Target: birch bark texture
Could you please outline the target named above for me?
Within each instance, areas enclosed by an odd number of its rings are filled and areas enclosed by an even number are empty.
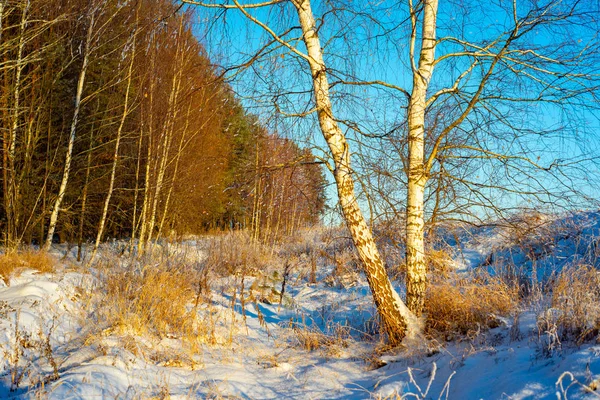
[[[423,4],[423,16],[420,53],[417,66],[412,61],[413,87],[409,102],[408,113],[408,180],[406,206],[406,224],[407,306],[415,315],[420,316],[424,308],[425,294],[427,287],[427,268],[425,256],[424,230],[425,226],[424,211],[424,200],[425,188],[428,178],[428,172],[424,165],[425,153],[425,118],[428,86],[433,72],[435,58],[436,36],[436,20],[438,4],[438,0],[425,0]],[[416,27],[416,12],[411,1],[410,8],[412,25],[411,56],[411,61],[414,60]]]
[[[93,9],[90,13],[90,18],[85,41],[82,58],[83,58],[77,85],[74,111],[70,128],[69,140],[65,159],[65,163],[59,191],[54,203],[51,214],[46,240],[44,246],[44,250],[49,250],[51,246],[61,206],[65,195],[70,174],[71,164],[74,144],[77,132],[83,92],[88,68],[90,55],[94,33],[97,9]]]
[[[419,324],[417,318],[404,304],[391,284],[372,234],[359,207],[355,192],[350,161],[350,151],[347,141],[334,116],[329,90],[329,85],[321,46],[309,0],[293,0],[298,15],[308,55],[307,59],[311,71],[314,95],[320,128],[334,161],[334,176],[340,203],[345,221],[352,237],[353,242],[357,250],[379,314],[391,345],[399,345],[406,335],[413,336],[419,333]]]

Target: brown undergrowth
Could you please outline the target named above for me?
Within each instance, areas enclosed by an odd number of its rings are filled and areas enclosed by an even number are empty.
[[[56,261],[51,255],[46,252],[33,250],[27,250],[11,252],[0,255],[0,278],[8,285],[10,276],[14,276],[18,271],[26,269],[32,269],[42,273],[49,273],[54,272]]]
[[[196,266],[178,262],[165,262],[154,264],[139,263],[135,261],[119,264],[117,260],[113,260],[97,266],[99,279],[91,294],[93,298],[88,311],[96,325],[90,332],[90,340],[109,335],[124,336],[141,336],[160,339],[181,339],[192,352],[196,351],[201,344],[213,341],[215,323],[200,318],[199,308],[205,306],[209,290],[206,274]]]
[[[518,287],[505,283],[501,279],[490,277],[484,278],[466,278],[453,277],[446,279],[432,282],[427,291],[426,310],[427,317],[426,322],[427,333],[435,337],[441,337],[448,341],[461,336],[467,335],[472,332],[498,327],[500,323],[499,316],[509,316],[518,306]]]
[[[501,323],[499,317],[509,316],[515,312],[519,304],[519,286],[516,281],[482,272],[460,275],[453,271],[447,266],[451,259],[449,255],[443,251],[429,252],[428,258],[430,273],[430,283],[427,290],[425,303],[426,325],[426,333],[433,338],[452,340],[467,336],[492,328],[498,327]]]
[[[558,274],[555,280],[551,283],[552,289],[551,306],[550,313],[545,313],[552,318],[551,323],[555,324],[557,333],[561,340],[573,340],[579,343],[591,340],[600,341],[600,272],[592,266],[586,265],[577,265],[565,269]]]

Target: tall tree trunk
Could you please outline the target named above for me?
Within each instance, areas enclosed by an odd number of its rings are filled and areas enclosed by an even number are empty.
[[[257,241],[260,235],[260,212],[262,200],[262,191],[261,184],[262,180],[259,162],[259,141],[257,135],[255,146],[255,164],[254,169],[255,173],[254,196],[253,206],[252,213],[252,233],[251,237],[254,242]]]
[[[137,157],[135,173],[135,185],[133,205],[132,218],[132,230],[129,249],[131,255],[133,253],[134,245],[138,227],[138,218],[137,211],[139,198],[140,182],[140,176],[142,153],[143,137],[143,133],[141,129],[138,138],[138,142]]]
[[[129,100],[131,88],[134,62],[135,58],[136,44],[136,38],[137,32],[134,32],[130,63],[127,72],[127,82],[124,102],[123,111],[117,131],[115,143],[115,147],[108,191],[105,200],[96,238],[92,253],[90,260],[90,264],[94,260],[101,240],[103,235],[110,202],[114,189],[114,184],[116,176],[116,171],[118,163],[119,149],[122,136],[122,132],[128,115],[129,115]]]
[[[350,231],[361,261],[378,311],[391,345],[398,345],[406,335],[415,335],[419,333],[419,323],[415,316],[408,309],[392,286],[385,269],[371,232],[359,207],[354,190],[354,182],[350,165],[350,151],[345,137],[333,115],[332,105],[329,94],[329,86],[322,51],[309,0],[292,0],[296,8],[303,33],[303,39],[308,52],[308,60],[312,75],[314,93],[318,114],[318,119],[322,133],[329,147],[335,163],[334,175],[338,191],[339,199],[346,223]]]
[[[157,175],[150,217],[148,224],[148,242],[152,240],[158,212],[158,206],[164,183],[165,176],[169,162],[169,157],[174,130],[179,109],[177,104],[179,99],[183,72],[184,68],[183,63],[183,56],[182,41],[181,37],[183,28],[183,14],[180,18],[179,35],[175,57],[175,68],[172,83],[171,89],[168,101],[167,114],[162,131],[162,139],[161,143],[162,149],[160,156],[160,163],[158,167]]]
[[[153,111],[155,82],[153,76],[150,77],[148,117],[147,149],[144,182],[144,191],[142,207],[139,220],[140,228],[140,233],[138,243],[138,256],[144,255],[145,250],[148,209],[150,201],[150,178],[151,170],[150,166],[152,158],[152,148],[153,124]],[[153,51],[151,59],[152,71],[154,71],[155,55],[155,49],[150,50]],[[140,137],[140,141],[143,141],[143,137]],[[151,46],[155,46],[154,42]]]
[[[4,130],[2,136],[2,183],[3,203],[4,213],[8,214],[8,209],[7,205],[9,200],[8,195],[8,149],[10,133],[8,130]],[[2,109],[2,119],[5,121],[9,121],[9,103],[8,94],[10,86],[8,78],[9,68],[4,69],[0,69],[3,77],[3,85],[4,89],[0,93],[0,109]],[[2,40],[4,26],[5,8],[5,2],[2,0],[0,3],[0,47],[5,43]],[[7,229],[4,230],[2,239],[6,245],[9,241]]]
[[[82,199],[79,224],[78,241],[77,261],[81,261],[83,241],[83,234],[88,191],[92,157],[93,141],[94,125],[92,124],[90,136],[90,140],[87,157],[87,162],[85,178],[82,194]]]
[[[189,102],[188,109],[186,115],[186,120],[183,131],[182,131],[179,143],[172,175],[169,186],[164,206],[160,224],[159,225],[158,234],[159,238],[162,234],[164,226],[168,213],[170,202],[175,184],[175,181],[177,177],[181,155],[182,154],[187,133],[189,128],[190,114],[191,114],[192,102]]]
[[[21,95],[22,74],[25,62],[23,53],[26,41],[25,34],[26,36],[27,15],[29,10],[30,3],[28,0],[23,7],[19,27],[19,41],[17,51],[17,59],[15,65],[15,74],[13,92],[12,106],[13,110],[10,128],[7,164],[8,169],[6,177],[7,179],[5,197],[5,209],[7,222],[6,233],[6,245],[8,249],[15,249],[18,245],[18,232],[17,234],[19,199],[19,189],[17,183],[15,165],[17,133],[19,126],[21,111],[21,105],[20,101]]]
[[[95,15],[94,11],[92,11],[85,41],[82,65],[80,70],[76,92],[74,113],[71,123],[69,139],[65,161],[64,170],[58,194],[53,207],[50,219],[44,250],[49,250],[51,245],[61,205],[66,192],[67,184],[69,179],[73,148],[76,135],[82,96],[89,60],[89,55],[94,27]]]
[[[424,163],[424,151],[426,98],[428,85],[432,74],[435,55],[436,35],[436,20],[438,0],[425,0],[423,7],[423,20],[421,38],[421,46],[418,67],[414,67],[414,39],[411,51],[411,62],[413,66],[413,86],[408,111],[408,182],[406,212],[406,226],[407,306],[415,315],[419,316],[423,313],[425,295],[427,284],[427,271],[425,259],[424,228],[424,191],[428,178]],[[413,40],[416,36],[416,11],[411,7],[411,16],[413,24]]]

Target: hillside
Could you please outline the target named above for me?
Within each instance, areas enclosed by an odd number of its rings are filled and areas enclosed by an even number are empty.
[[[536,223],[523,232],[523,224],[476,228],[454,227],[452,237],[459,238],[460,247],[446,241],[455,271],[445,271],[446,278],[433,278],[430,299],[438,309],[426,322],[427,342],[391,350],[379,340],[377,319],[366,281],[358,270],[342,230],[316,229],[275,247],[258,246],[242,233],[161,244],[154,249],[154,257],[141,262],[131,262],[119,241],[102,247],[102,260],[89,269],[75,261],[75,251],[56,247],[47,272],[37,272],[27,266],[44,264],[32,252],[0,287],[0,348],[2,352],[0,397],[15,398],[257,398],[458,398],[462,399],[597,398],[571,379],[595,388],[600,377],[600,347],[597,343],[600,315],[600,277],[595,269],[575,268],[585,264],[598,267],[599,214],[594,212],[558,217],[529,216]],[[504,295],[516,294],[499,307]],[[521,237],[514,236],[518,225]]]

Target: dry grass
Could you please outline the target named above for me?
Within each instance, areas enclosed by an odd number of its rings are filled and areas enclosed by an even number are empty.
[[[558,275],[552,286],[552,307],[558,334],[561,340],[575,340],[580,343],[589,340],[600,338],[600,271],[586,264],[565,269]]]
[[[8,286],[9,282],[9,277],[11,276],[20,270],[27,269],[32,269],[42,273],[54,272],[56,260],[46,252],[31,250],[24,250],[0,255],[0,279],[1,277]]]
[[[290,346],[308,351],[320,351],[325,358],[337,358],[343,353],[342,349],[348,348],[351,340],[350,329],[347,325],[333,324],[322,330],[317,324],[308,325],[302,322],[291,322],[286,336]]]
[[[437,277],[447,279],[450,277],[451,273],[454,269],[453,267],[454,263],[452,257],[446,250],[440,249],[429,249],[426,253],[426,262],[428,266],[428,271],[433,274]]]
[[[259,242],[253,241],[246,232],[240,231],[234,231],[221,236],[214,237],[210,242],[207,251],[207,257],[204,263],[211,272],[223,276],[233,275],[241,273],[253,276],[275,264],[281,264],[274,254],[273,248],[270,248]]]
[[[119,267],[106,265],[102,267],[98,286],[94,288],[95,298],[92,304],[91,312],[105,334],[118,334],[147,335],[160,338],[179,338],[191,344],[197,344],[207,341],[211,325],[198,322],[198,308],[207,290],[205,276],[189,266],[180,264],[170,265],[166,263],[140,266],[133,263],[124,267]]]
[[[480,331],[499,326],[498,316],[508,315],[515,311],[518,304],[518,286],[509,284],[498,278],[488,276],[482,277],[460,278],[456,277],[437,280],[431,283],[426,293],[425,311],[427,315],[426,324],[427,333],[433,337],[440,337],[446,340],[451,340],[459,336],[466,335],[468,336]]]

